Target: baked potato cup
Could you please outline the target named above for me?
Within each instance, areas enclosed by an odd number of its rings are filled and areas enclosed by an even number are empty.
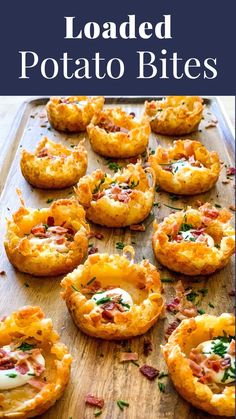
[[[113,340],[126,339],[143,334],[155,323],[162,310],[164,302],[161,293],[162,288],[159,274],[155,267],[145,260],[138,264],[134,263],[133,259],[129,260],[125,255],[134,257],[134,251],[132,247],[128,246],[124,248],[124,254],[120,255],[96,254],[90,255],[84,264],[80,266],[62,280],[61,284],[64,289],[62,296],[75,323],[83,332],[91,336],[109,340]]]
[[[108,108],[97,114],[96,114],[87,128],[87,130],[91,145],[94,151],[102,156],[114,158],[128,158],[136,156],[145,152],[148,143],[150,132],[150,125],[146,117],[144,117],[139,121],[136,120],[132,114],[128,114],[120,108]]]
[[[189,195],[199,194],[207,191],[212,188],[217,181],[220,173],[220,160],[218,155],[215,151],[209,152],[199,141],[185,140],[177,140],[179,141],[174,141],[173,146],[167,149],[161,146],[158,146],[154,155],[149,155],[149,162],[156,174],[157,183],[160,185],[161,189],[174,194]]]
[[[104,97],[99,96],[95,97],[79,96],[71,96],[69,97],[51,97],[46,106],[47,115],[50,123],[55,129],[60,131],[77,132],[85,131],[87,126],[91,121],[95,113],[101,111],[103,107],[104,103]]]
[[[22,200],[22,205],[13,216],[12,220],[7,220],[7,231],[4,244],[9,261],[20,271],[26,273],[37,276],[54,276],[63,274],[73,270],[82,260],[87,253],[89,227],[85,220],[85,212],[82,206],[79,205],[76,199],[73,198],[69,199],[63,199],[53,202],[49,208],[35,209],[27,208]]]
[[[112,176],[99,169],[95,171],[90,175],[87,175],[81,178],[75,190],[81,205],[83,205],[86,211],[86,217],[94,223],[108,227],[123,227],[139,223],[145,219],[149,214],[153,205],[155,184],[155,175],[151,168],[143,169],[139,161],[136,165],[130,164],[126,168]]]
[[[61,144],[56,143],[50,140],[46,137],[43,137],[39,143],[35,151],[31,153],[26,150],[22,151],[20,164],[22,173],[26,180],[32,185],[38,188],[47,189],[59,189],[66,188],[77,183],[81,177],[85,175],[87,168],[87,152],[81,143],[72,149],[67,148]]]
[[[180,212],[176,212],[171,214],[162,221],[159,225],[154,221],[154,232],[152,241],[154,253],[157,259],[161,264],[174,271],[192,276],[197,275],[207,275],[223,268],[229,262],[230,256],[234,253],[235,245],[234,229],[230,225],[231,214],[226,209],[218,210],[210,204],[206,203],[197,210],[190,207]]]
[[[44,314],[39,307],[25,306],[10,315],[0,322],[0,418],[13,418],[22,419],[34,417],[40,415],[50,408],[61,397],[69,379],[70,369],[72,358],[65,345],[59,342],[59,336],[53,329],[52,323],[51,319],[45,319]]]
[[[231,338],[235,333],[235,319],[233,315],[226,313],[218,317],[207,314],[193,318],[184,320],[171,335],[166,345],[161,348],[168,368],[169,374],[178,392],[186,400],[196,407],[214,415],[232,417],[235,413],[235,391],[233,383],[235,379],[235,364],[233,365],[233,359],[235,363],[235,341]],[[207,349],[204,354],[203,348]]]
[[[148,116],[152,130],[156,133],[166,135],[185,135],[197,130],[202,117],[204,107],[202,98],[195,96],[168,96],[160,101],[145,102],[145,115]]]

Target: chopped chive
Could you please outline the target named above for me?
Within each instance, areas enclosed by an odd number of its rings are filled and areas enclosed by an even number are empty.
[[[213,304],[210,302],[208,303],[209,307],[214,308],[215,308],[214,304]]]
[[[95,276],[87,282],[86,285],[90,285],[96,278],[96,276]]]
[[[37,374],[33,373],[27,373],[28,376],[35,376]]]
[[[91,243],[87,246],[90,248],[93,247],[93,243]]]
[[[80,292],[80,291],[73,283],[71,286],[72,289],[78,292]]]
[[[179,196],[175,195],[170,195],[170,199],[173,201],[176,201],[180,199]]]
[[[132,360],[131,363],[138,367],[140,367],[140,366],[136,361]]]
[[[203,288],[198,290],[202,295],[204,297],[207,295],[208,291],[208,289],[207,288]]]
[[[28,288],[29,286],[29,284],[25,282],[24,285],[24,286]]]
[[[22,342],[21,345],[16,349],[19,349],[24,352],[27,351],[29,351],[35,348],[35,345],[29,344],[26,342]]]
[[[163,372],[161,372],[158,377],[158,379],[160,379],[168,376],[168,374]]]
[[[17,376],[17,374],[13,373],[9,373],[5,375],[8,376],[10,378],[16,378]]]
[[[153,205],[154,206],[160,207],[160,203],[156,202],[154,202]]]
[[[95,412],[94,411],[94,416],[97,417],[101,415],[102,414],[102,410],[100,410]]]
[[[124,410],[124,407],[129,407],[129,403],[125,401],[121,400],[118,400],[117,403],[118,407],[122,410]]]
[[[215,207],[220,208],[222,208],[222,206],[220,205],[221,204],[215,203]]]
[[[125,246],[126,245],[122,242],[117,242],[116,245],[116,249],[118,249],[123,250]]]
[[[171,209],[178,210],[180,211],[184,209],[185,208],[179,208],[175,207],[165,204],[163,205]]]
[[[198,309],[197,312],[201,315],[205,314],[205,310],[203,309]]]
[[[155,187],[155,191],[158,192],[160,191],[160,185],[158,185]]]
[[[103,304],[112,300],[111,299],[110,297],[104,297],[102,298],[101,299],[96,301],[96,304],[99,305]]]
[[[165,278],[161,278],[161,282],[166,283],[170,283],[175,281],[175,279],[167,277]]]
[[[158,386],[161,393],[162,391],[164,394],[165,390],[165,384],[161,383],[163,382],[158,382]]]
[[[53,199],[52,198],[48,198],[46,202],[47,204],[48,202],[48,204],[53,202]]]

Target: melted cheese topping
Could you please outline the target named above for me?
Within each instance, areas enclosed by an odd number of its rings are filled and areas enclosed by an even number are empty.
[[[206,367],[203,360],[203,363],[200,364],[206,372],[210,372],[212,377],[212,379],[215,383],[222,384],[229,384],[235,381],[235,376],[236,375],[231,372],[227,379],[224,379],[225,369],[220,369],[218,372],[212,369]],[[213,352],[213,350],[215,343],[219,343],[222,342],[218,339],[216,339],[212,340],[206,341],[200,344],[196,349],[207,357],[207,359],[211,359],[217,355]],[[222,344],[226,347],[225,353],[222,358],[218,357],[219,359],[230,358],[231,362],[231,367],[235,369],[235,355],[232,355],[227,352],[229,348],[230,343],[224,343]],[[231,376],[234,375],[234,378]]]
[[[34,368],[33,367],[27,359],[26,358],[25,362],[28,366],[29,370],[26,374],[23,374],[18,371],[14,368],[5,370],[0,370],[0,390],[7,390],[19,387],[25,385],[35,374]],[[13,357],[15,356],[17,359],[17,354],[23,351],[12,351],[10,347],[11,346],[5,346],[1,348]],[[45,366],[45,361],[44,357],[40,354],[36,355],[35,356],[35,360],[42,365]]]
[[[115,289],[108,290],[101,293],[94,294],[92,298],[90,299],[95,302],[96,302],[100,300],[109,297],[107,298],[111,298],[111,302],[113,296],[120,296],[121,302],[130,306],[134,305],[133,304],[133,302],[132,298],[128,292],[120,288],[113,288]],[[127,311],[130,309],[129,308],[124,306],[125,311]],[[99,304],[98,306],[100,308],[101,308]]]
[[[200,167],[196,166],[194,166],[187,160],[183,160],[179,161],[175,162],[177,163],[173,163],[171,164],[172,172],[174,174],[182,170],[182,169],[189,168],[192,170],[200,170],[204,167],[200,162]]]
[[[214,241],[212,237],[206,233],[203,233],[199,236],[197,236],[193,234],[194,230],[190,230],[186,231],[181,231],[180,230],[179,235],[180,233],[184,241],[202,242],[207,244],[208,247],[214,247]],[[202,240],[200,239],[198,238],[202,238]]]
[[[61,244],[57,244],[55,240],[60,239],[62,236],[57,235],[59,236],[54,236],[46,238],[33,237],[29,239],[32,244],[36,246],[40,245],[50,245],[50,249],[51,247],[54,251],[55,250],[60,253],[68,253],[69,251],[69,249],[66,244],[67,242],[66,240],[65,243]]]

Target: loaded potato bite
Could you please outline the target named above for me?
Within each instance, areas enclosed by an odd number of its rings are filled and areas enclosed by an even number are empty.
[[[105,157],[118,158],[128,158],[136,156],[145,152],[148,143],[150,132],[150,126],[146,117],[144,117],[139,121],[137,121],[133,113],[129,114],[120,108],[109,108],[104,110],[100,113],[95,115],[90,124],[88,125],[87,130],[92,148],[97,153]]]
[[[87,168],[87,152],[81,143],[71,150],[61,144],[56,143],[50,140],[46,137],[43,137],[36,148],[35,152],[29,152],[23,149],[20,164],[22,173],[26,180],[32,185],[38,188],[47,189],[59,189],[68,187],[77,183],[82,176],[85,175]]]
[[[187,195],[199,194],[207,191],[212,188],[217,181],[220,173],[220,160],[218,155],[215,151],[209,152],[199,141],[185,140],[174,141],[173,146],[167,149],[161,146],[158,146],[154,155],[149,155],[149,162],[156,174],[157,182],[163,190],[176,194]]]
[[[161,293],[162,288],[158,271],[147,259],[138,264],[133,262],[134,252],[132,247],[128,246],[124,248],[124,254],[120,255],[96,254],[89,256],[85,263],[66,276],[61,283],[64,290],[61,295],[66,302],[69,311],[78,328],[88,335],[105,339],[125,339],[145,333],[156,321],[162,310],[164,302]],[[131,260],[128,259],[131,253]]]
[[[95,97],[81,96],[71,96],[67,97],[51,97],[49,101],[46,106],[47,113],[48,119],[51,125],[57,130],[61,131],[78,132],[85,131],[87,126],[91,121],[94,115],[102,110],[104,103],[104,98],[100,96]]]
[[[204,107],[202,98],[195,96],[168,96],[161,100],[154,101],[149,102],[145,101],[145,115],[149,118],[151,127],[154,132],[165,135],[183,135],[188,134],[197,130],[202,117]]]
[[[26,418],[38,416],[50,408],[61,397],[69,379],[70,369],[72,358],[65,345],[59,342],[59,336],[53,329],[52,323],[51,319],[45,319],[42,310],[38,307],[26,306],[13,313],[0,322],[0,418]]]
[[[208,275],[222,268],[229,262],[230,256],[234,253],[235,245],[234,230],[230,224],[231,215],[226,209],[218,210],[210,204],[206,203],[197,210],[190,207],[180,212],[171,214],[162,221],[159,225],[154,221],[154,232],[152,242],[155,255],[159,262],[171,270],[192,276],[195,275]]]
[[[190,319],[183,320],[169,338],[168,343],[161,348],[169,371],[170,376],[177,390],[181,396],[195,406],[213,415],[225,416],[229,417],[234,416],[235,402],[235,390],[234,386],[235,380],[235,319],[233,315],[224,313],[219,317],[208,315],[207,314]]]
[[[66,273],[72,270],[80,263],[87,253],[89,227],[85,220],[85,212],[82,206],[81,207],[74,198],[57,200],[48,208],[37,209],[27,208],[23,200],[21,199],[22,206],[13,215],[13,220],[7,220],[7,232],[4,243],[6,252],[9,260],[19,271],[37,276],[54,276]]]
[[[108,227],[122,227],[140,223],[149,215],[153,204],[155,183],[155,175],[151,168],[143,169],[140,163],[134,164],[129,164],[126,168],[112,176],[99,169],[94,172],[90,175],[85,176],[81,178],[75,190],[79,200],[86,210],[86,217],[91,221],[97,224],[104,225]]]

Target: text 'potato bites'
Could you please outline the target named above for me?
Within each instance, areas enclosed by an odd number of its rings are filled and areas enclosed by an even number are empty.
[[[60,131],[77,132],[85,131],[87,126],[91,121],[96,112],[100,112],[102,110],[104,103],[104,98],[100,96],[95,97],[81,96],[71,96],[62,98],[54,97],[50,98],[50,99],[46,106],[47,113],[48,119],[51,125],[56,129]]]
[[[78,182],[81,177],[85,175],[87,168],[87,152],[81,143],[71,150],[61,144],[56,143],[50,140],[46,137],[43,137],[36,148],[35,152],[29,152],[23,149],[20,164],[22,173],[26,180],[33,186],[44,189],[59,189],[68,187]]]
[[[85,263],[66,276],[63,280],[61,284],[64,289],[62,296],[65,300],[72,317],[79,328],[88,335],[105,339],[125,339],[143,334],[155,323],[162,310],[164,302],[161,292],[162,288],[158,271],[147,259],[138,264],[133,261],[128,259],[130,255],[134,256],[134,249],[129,246],[124,249],[124,255],[120,255],[96,254],[89,256]]]
[[[235,390],[234,386],[235,378],[235,319],[233,315],[226,313],[218,317],[209,315],[204,315],[182,321],[175,331],[170,336],[167,344],[162,349],[169,373],[174,385],[181,396],[195,406],[213,415],[225,416],[229,417],[234,416],[235,410]]]
[[[154,223],[154,232],[152,242],[155,255],[159,262],[171,270],[188,275],[205,275],[210,274],[222,268],[229,262],[230,256],[234,253],[235,245],[234,230],[230,224],[231,215],[226,209],[218,210],[210,204],[206,203],[197,210],[190,207],[183,211],[174,213],[165,218],[160,224]]]
[[[143,169],[140,163],[135,164],[137,165],[129,164],[126,168],[112,176],[99,169],[91,174],[81,178],[75,190],[80,203],[86,210],[86,214],[87,218],[97,224],[104,225],[108,227],[122,227],[140,223],[149,215],[153,204],[155,187],[155,175],[151,168]]]
[[[87,130],[91,145],[94,151],[103,156],[114,158],[127,158],[136,156],[145,152],[149,140],[150,130],[150,125],[147,118],[143,117],[139,122],[133,115],[127,113],[120,108],[109,108],[104,110],[93,118],[90,125],[87,128]]]
[[[22,205],[14,215],[12,220],[7,220],[7,231],[4,244],[9,261],[21,272],[28,273],[37,276],[54,276],[69,272],[75,268],[83,259],[86,256],[88,247],[88,234],[90,230],[88,225],[85,220],[85,212],[83,208],[74,198],[58,200],[52,203],[50,207],[38,209],[27,208],[22,200]]]
[[[209,152],[199,141],[185,140],[174,141],[173,147],[165,148],[158,146],[154,155],[149,155],[149,161],[157,177],[157,182],[163,190],[175,194],[188,195],[199,194],[207,191],[212,188],[217,181],[220,173],[220,160],[218,154],[215,152]]]
[[[145,115],[149,118],[152,130],[157,133],[165,135],[185,135],[197,130],[202,117],[202,113],[204,108],[202,98],[195,96],[168,96],[162,100],[147,102],[145,102]]]
[[[59,342],[59,336],[53,329],[52,323],[51,319],[45,319],[44,314],[39,307],[25,306],[8,316],[0,322],[0,418],[25,418],[37,416],[43,413],[51,407],[61,396],[69,380],[70,368],[72,358],[65,345]]]

